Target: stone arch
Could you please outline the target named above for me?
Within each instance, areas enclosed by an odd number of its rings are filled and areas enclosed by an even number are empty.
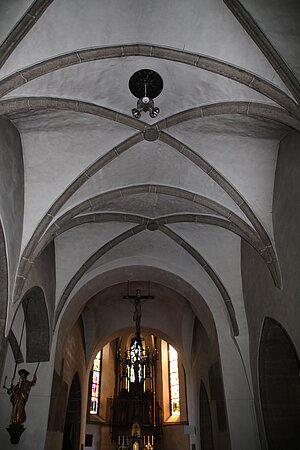
[[[288,66],[259,26],[258,24],[239,0],[223,0],[226,5],[230,10],[250,37],[260,49],[278,74],[281,79],[291,92],[299,104],[300,96],[300,87],[299,82]]]
[[[203,118],[212,116],[227,115],[234,115],[236,114],[256,118],[262,120],[268,119],[273,120],[277,123],[286,125],[299,131],[299,120],[294,118],[285,111],[284,109],[266,104],[246,101],[227,101],[223,102],[213,103],[199,106],[178,112],[155,123],[151,126],[156,128],[160,131],[168,129],[173,126],[198,118]]]
[[[235,336],[239,335],[239,329],[235,313],[231,299],[226,288],[215,271],[201,255],[201,254],[180,237],[174,232],[166,227],[162,226],[158,229],[166,235],[191,255],[208,275],[220,293],[229,317],[233,333]],[[72,291],[76,285],[89,268],[100,258],[114,247],[122,242],[146,229],[146,225],[140,224],[120,234],[102,246],[86,260],[73,276],[65,288],[60,298],[55,315],[55,326],[64,307]]]
[[[132,56],[139,56],[155,58],[176,62],[188,65],[217,74],[247,86],[271,99],[295,116],[299,118],[299,110],[297,105],[288,95],[268,81],[243,69],[239,68],[220,60],[200,54],[157,45],[145,44],[126,44],[103,47],[98,47],[90,48],[74,51],[45,60],[18,71],[4,78],[0,83],[0,96],[2,97],[28,82],[53,71],[79,64],[99,60],[115,58],[122,58]]]
[[[50,355],[50,336],[48,312],[47,309],[44,292],[40,287],[36,286],[29,289],[23,297],[22,304],[26,321],[26,362],[36,362],[49,361]]]
[[[109,333],[105,338],[100,340],[89,357],[87,368],[88,374],[92,369],[93,362],[95,357],[99,350],[103,349],[107,344],[111,342],[117,338],[122,334],[126,334],[129,336],[126,340],[124,345],[127,346],[130,344],[131,338],[135,336],[135,332],[133,327],[122,327],[111,333]],[[143,334],[148,335],[152,334],[161,339],[172,345],[178,352],[182,360],[182,364],[184,371],[186,367],[189,367],[189,360],[183,348],[171,337],[159,328],[143,326]]]
[[[264,54],[269,62],[278,74],[281,79],[291,92],[299,104],[300,94],[300,89],[299,82],[275,48],[259,27],[254,19],[238,0],[223,0],[226,5],[237,19],[241,25]],[[44,12],[54,0],[35,0],[27,12],[18,23],[0,46],[0,68],[3,66],[8,58]]]
[[[197,304],[201,305],[201,317],[205,331],[208,340],[214,340],[216,335],[216,329],[214,319],[208,305],[207,304],[199,291],[179,275],[157,267],[151,266],[144,266],[138,265],[123,266],[115,268],[93,277],[87,282],[82,285],[78,292],[72,295],[72,299],[67,305],[58,319],[57,326],[58,339],[65,343],[69,332],[78,318],[84,311],[89,301],[98,294],[106,292],[112,287],[115,289],[122,284],[124,287],[120,293],[120,298],[126,291],[128,279],[141,285],[143,282],[146,290],[148,286],[148,280],[151,279],[151,287],[153,283],[165,288],[172,290],[181,296],[188,299],[191,304]],[[109,332],[105,338],[99,340],[97,346],[90,347],[91,351],[87,352],[88,357],[87,366],[87,370],[90,371],[92,361],[98,351],[109,342],[119,336],[119,331],[133,330],[133,326],[129,327],[120,326],[117,331]],[[176,347],[180,344],[169,335],[164,333],[156,327],[149,328],[143,324],[143,329],[150,333],[155,332],[157,336],[169,342]],[[185,359],[184,365],[189,366],[189,360]],[[89,322],[87,327],[92,328],[91,322]],[[133,271],[135,274],[133,279],[131,275]]]
[[[213,437],[212,421],[211,416],[210,405],[206,389],[203,381],[201,381],[200,388],[200,432],[201,450],[214,450]]]
[[[76,372],[73,378],[73,380],[70,388],[65,419],[64,431],[63,436],[62,450],[79,450],[80,440],[81,418],[81,388],[79,376],[77,372]]]
[[[77,215],[58,229],[53,224],[49,229],[49,231],[39,242],[36,249],[36,257],[38,257],[47,245],[55,238],[67,231],[83,224],[90,223],[121,222],[127,222],[137,224],[144,224],[148,227],[155,223],[158,227],[165,225],[176,223],[198,223],[217,226],[227,230],[239,236],[246,241],[261,254],[263,247],[257,235],[253,229],[245,223],[243,229],[231,222],[230,218],[223,218],[208,214],[190,213],[185,213],[175,214],[158,217],[152,220],[147,217],[134,214],[130,214],[110,212],[111,213],[101,212],[91,214]]]
[[[290,338],[282,325],[272,318],[266,318],[263,325],[259,350],[259,366],[260,398],[266,436],[269,450],[295,450],[300,448],[300,437],[299,433],[300,423],[300,385],[299,372],[300,368],[298,355]]]
[[[3,42],[0,47],[0,68],[3,66],[9,57],[22,40],[34,25],[47,8],[54,0],[35,0],[24,15],[15,26]]]
[[[5,99],[0,102],[0,114],[9,117],[10,114],[35,112],[40,111],[72,111],[83,114],[88,114],[99,117],[122,124],[138,131],[142,131],[146,140],[155,140],[159,138],[159,132],[178,124],[198,118],[213,116],[238,114],[244,116],[254,117],[261,120],[269,119],[274,121],[279,124],[285,125],[299,131],[300,127],[300,122],[283,109],[276,106],[249,101],[227,101],[208,104],[199,106],[178,112],[159,121],[151,125],[141,120],[136,119],[128,115],[103,106],[70,98],[50,97],[39,97],[26,96],[9,99]],[[149,139],[149,130],[154,130],[157,132]]]
[[[71,184],[53,204],[38,225],[24,251],[19,265],[17,282],[14,294],[14,301],[17,301],[22,290],[23,285],[31,266],[28,261],[33,262],[35,258],[35,250],[40,239],[55,216],[65,203],[79,187],[83,185],[87,180],[117,157],[144,139],[148,127],[141,122],[139,126],[144,127],[146,131],[137,133],[119,144],[98,159],[81,174]],[[161,141],[183,155],[195,164],[226,192],[250,221],[261,241],[263,248],[260,252],[267,264],[272,276],[276,287],[281,288],[281,275],[278,261],[270,239],[266,231],[241,194],[216,170],[199,155],[191,149],[164,131],[158,131],[169,125],[167,121],[166,125],[162,123],[157,128],[157,135]],[[134,128],[137,122],[125,115],[121,115],[108,109],[91,105],[92,111],[82,109],[77,101],[66,99],[60,107],[64,108],[70,104],[76,111],[87,112],[100,115],[107,118],[124,123],[129,122]],[[219,108],[224,112],[221,104],[208,105],[208,111],[203,107],[185,111],[182,118],[175,116],[170,117],[171,123],[173,117],[177,120],[187,120],[186,113],[191,112],[192,116],[216,114]],[[59,99],[40,98],[31,100],[38,103],[41,109],[51,106],[55,109],[59,108]],[[239,109],[240,113],[250,114],[250,103],[241,102]],[[24,98],[14,99],[19,104],[21,109],[30,107]],[[58,219],[59,222],[64,217],[68,216],[67,212]],[[246,223],[240,219],[239,222],[241,227]],[[16,106],[13,102],[11,106],[13,112]],[[6,104],[6,100],[0,103],[0,107]]]
[[[5,330],[7,309],[8,297],[8,271],[6,249],[5,238],[1,220],[0,221],[0,378],[2,373],[3,368],[4,356],[6,351],[6,347]]]

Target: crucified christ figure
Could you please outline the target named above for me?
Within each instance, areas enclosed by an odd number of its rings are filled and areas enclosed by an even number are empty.
[[[137,289],[136,294],[135,296],[131,295],[129,295],[123,296],[123,299],[127,299],[128,300],[133,304],[135,308],[133,316],[133,320],[136,324],[136,331],[139,336],[140,334],[141,314],[141,301],[144,300],[144,302],[151,299],[154,299],[154,296],[149,295],[145,296],[143,295],[142,297],[140,289]]]

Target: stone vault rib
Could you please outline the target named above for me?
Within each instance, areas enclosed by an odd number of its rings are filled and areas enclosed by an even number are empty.
[[[278,75],[296,99],[299,104],[300,101],[300,83],[278,52],[273,46],[270,41],[247,10],[244,7],[239,0],[223,0],[226,5],[230,10],[248,34],[265,56]]]
[[[143,231],[148,227],[144,224],[140,224],[126,231],[125,231],[108,242],[95,252],[84,262],[71,279],[65,288],[61,296],[55,313],[54,330],[65,305],[73,289],[86,272],[90,269],[95,262],[116,246],[133,236]],[[164,225],[161,225],[158,230],[159,231],[166,235],[191,255],[200,265],[215,285],[219,292],[223,300],[224,304],[229,316],[234,337],[238,335],[239,331],[233,306],[229,295],[225,287],[215,271],[201,255],[201,254],[180,237],[174,232]]]
[[[5,63],[9,57],[22,40],[35,24],[48,7],[54,0],[36,0],[29,8],[24,15],[20,20],[15,26],[6,38],[0,47],[0,69]]]
[[[214,58],[203,55],[165,47],[147,44],[127,44],[73,51],[66,54],[49,59],[20,70],[4,78],[0,83],[0,97],[2,97],[28,82],[44,75],[60,69],[83,63],[102,59],[121,58],[131,56],[140,56],[156,58],[185,64],[217,74],[243,84],[269,98],[287,110],[295,117],[300,118],[300,110],[298,106],[288,95],[271,83],[245,70]]]

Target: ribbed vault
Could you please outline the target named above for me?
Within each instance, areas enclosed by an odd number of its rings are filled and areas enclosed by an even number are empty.
[[[25,187],[22,244],[8,310],[7,335],[22,298],[33,278],[38,289],[40,257],[51,244],[56,252],[52,268],[56,278],[55,299],[49,300],[53,306],[53,317],[48,318],[54,329],[77,302],[83,287],[99,286],[96,281],[119,269],[117,278],[111,279],[112,285],[123,282],[129,273],[126,267],[144,267],[150,278],[170,270],[177,281],[190,283],[212,313],[216,323],[234,336],[247,335],[247,320],[244,305],[241,272],[241,242],[247,241],[262,258],[276,287],[281,289],[282,283],[273,230],[272,211],[273,189],[279,142],[291,130],[300,131],[299,81],[272,38],[272,30],[263,31],[264,20],[257,26],[254,17],[262,17],[262,8],[255,7],[254,2],[190,0],[186,2],[152,2],[141,8],[140,2],[134,0],[131,12],[118,0],[108,2],[91,1],[92,6],[82,9],[79,1],[36,0],[29,6],[25,0],[17,6],[11,6],[8,16],[11,27],[0,47],[0,114],[13,123],[20,135],[22,143]],[[156,101],[161,111],[157,122],[144,115],[139,121],[130,115],[135,102],[128,89],[128,80],[134,70],[150,66],[164,78],[164,90]],[[116,11],[123,11],[122,25],[115,27]],[[174,34],[180,23],[181,37]],[[49,41],[49,30],[54,30]]]

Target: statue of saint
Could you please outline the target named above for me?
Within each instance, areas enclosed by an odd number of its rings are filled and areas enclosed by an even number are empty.
[[[32,381],[27,380],[29,373],[26,369],[22,369],[17,372],[20,376],[20,380],[16,385],[12,385],[7,391],[10,396],[10,400],[13,406],[11,417],[11,425],[21,425],[26,421],[26,417],[25,406],[28,399],[31,387],[35,385],[37,380],[36,374],[34,374]]]

